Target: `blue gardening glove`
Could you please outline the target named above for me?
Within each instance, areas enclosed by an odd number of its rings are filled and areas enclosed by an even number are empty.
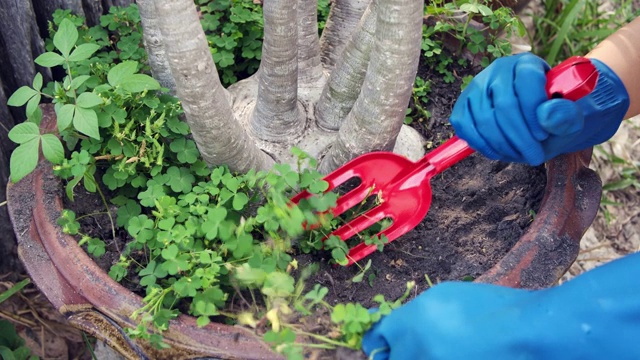
[[[469,359],[480,360],[541,359],[546,360],[563,359],[597,360],[612,359],[640,359],[640,253],[636,253],[588,272],[560,286],[542,290],[513,289],[489,284],[461,282],[450,282],[439,284],[421,294],[415,299],[390,313],[365,334],[362,347],[366,354],[375,360],[421,360]]]
[[[475,77],[458,99],[451,114],[450,120],[458,136],[467,141],[472,148],[492,159],[538,165],[561,154],[581,150],[603,142],[615,134],[629,107],[629,96],[621,80],[608,66],[596,59],[590,59],[599,73],[597,86],[590,94],[575,102],[563,99],[548,100],[545,90],[546,76],[549,67],[543,59],[528,53],[498,59]]]

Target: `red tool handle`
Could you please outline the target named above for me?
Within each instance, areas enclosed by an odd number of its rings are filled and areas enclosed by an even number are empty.
[[[592,92],[597,83],[598,75],[597,69],[589,59],[577,56],[573,56],[550,70],[546,75],[547,80],[545,88],[547,95],[549,99],[558,98],[564,98],[570,100],[575,101]],[[454,135],[453,137],[427,154],[424,159],[435,168],[435,174],[439,173],[462,160],[474,152],[465,141]]]

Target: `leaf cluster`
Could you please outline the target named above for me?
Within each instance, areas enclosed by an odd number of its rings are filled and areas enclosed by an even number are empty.
[[[548,0],[543,3],[544,11],[533,16],[533,31],[528,35],[535,53],[544,58],[551,66],[555,66],[563,60],[573,55],[583,55],[589,52],[592,48],[622,26],[640,15],[640,11],[632,0],[623,0],[614,2],[575,0]]]
[[[82,19],[58,10],[50,26],[51,40],[47,41],[47,51],[34,61],[41,66],[61,69],[62,78],[45,85],[37,74],[31,86],[25,86],[12,95],[8,105],[25,107],[29,121],[14,127],[8,136],[19,145],[11,159],[11,177],[16,182],[36,167],[39,151],[54,164],[54,173],[66,181],[66,195],[72,200],[78,186],[100,195],[112,224],[113,238],[117,227],[124,229],[131,237],[118,262],[111,267],[109,275],[117,281],[135,277],[145,293],[145,305],[131,316],[139,321],[139,327],[127,330],[131,336],[145,338],[160,348],[166,347],[161,334],[182,310],[196,317],[200,327],[219,317],[259,330],[275,348],[293,358],[300,356],[302,349],[293,342],[300,332],[290,324],[293,313],[311,315],[319,305],[334,313],[337,336],[318,335],[316,339],[328,346],[358,347],[362,336],[378,314],[363,320],[361,306],[355,319],[345,316],[343,306],[329,306],[323,299],[329,290],[318,285],[309,291],[305,282],[315,268],[298,269],[295,253],[323,250],[330,251],[337,263],[346,264],[348,249],[346,242],[326,235],[345,219],[334,219],[328,211],[336,205],[337,193],[325,191],[329,186],[315,169],[315,160],[297,148],[292,150],[298,161],[295,167],[279,164],[267,172],[232,173],[225,167],[209,168],[201,159],[196,144],[189,136],[189,127],[180,118],[182,111],[178,100],[166,94],[147,72],[139,38],[133,33],[140,30],[136,5],[123,9],[115,8],[102,18],[99,27],[87,28]],[[97,239],[81,232],[80,218],[73,211],[64,210],[58,221],[64,232],[77,237],[79,244],[95,257],[103,256],[109,239]],[[245,24],[257,21],[256,14],[238,3],[206,2],[211,11],[229,9],[230,23]],[[50,131],[39,128],[42,115],[38,106],[43,97],[53,102],[57,120],[56,129]],[[233,295],[245,299],[240,312],[229,313],[225,309]],[[295,206],[289,198],[302,189],[314,195]],[[386,240],[365,234],[359,239],[382,247]],[[370,261],[352,281],[361,281],[371,265]],[[114,219],[110,210],[113,204],[119,208]],[[217,41],[224,47],[232,36]]]

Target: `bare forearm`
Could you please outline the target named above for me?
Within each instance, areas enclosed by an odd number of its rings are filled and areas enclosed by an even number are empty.
[[[625,118],[628,118],[640,114],[640,16],[633,21],[610,36],[591,51],[587,56],[598,59],[606,64],[620,77],[626,88],[629,94],[630,100],[630,106]]]

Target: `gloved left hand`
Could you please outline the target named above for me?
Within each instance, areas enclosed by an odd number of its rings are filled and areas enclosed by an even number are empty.
[[[437,285],[401,307],[393,311],[366,333],[362,345],[363,351],[375,360],[444,360],[463,359],[486,360],[535,359],[553,360],[568,359],[592,360],[613,359],[640,359],[640,287],[637,280],[640,276],[640,252],[594,269],[562,285],[542,290],[515,289],[482,283],[448,282]]]

